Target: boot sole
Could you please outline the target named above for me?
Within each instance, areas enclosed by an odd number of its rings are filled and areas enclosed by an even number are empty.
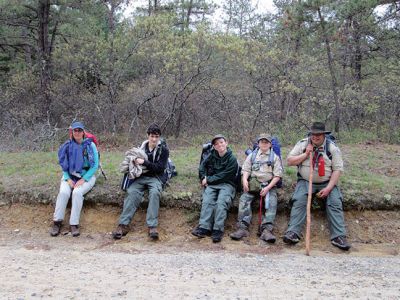
[[[284,244],[285,243],[290,245],[294,245],[298,243],[299,241],[289,239],[285,237],[283,237]]]
[[[352,247],[348,246],[344,247],[336,243],[332,242],[331,243],[332,245],[342,250],[347,251]]]

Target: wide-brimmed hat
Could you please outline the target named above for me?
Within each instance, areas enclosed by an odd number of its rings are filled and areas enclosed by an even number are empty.
[[[218,135],[215,135],[211,141],[211,144],[214,145],[214,142],[219,139],[224,139],[226,142],[226,138],[221,134],[216,134]]]
[[[71,129],[73,130],[76,129],[80,129],[84,130],[84,126],[82,122],[75,121],[77,122],[73,122],[71,125]]]
[[[264,133],[262,134],[260,134],[257,138],[257,144],[260,140],[264,139],[268,141],[269,142],[271,142],[272,138],[270,134]]]
[[[325,124],[321,122],[314,122],[311,126],[309,133],[310,134],[329,134],[332,132],[325,129]]]

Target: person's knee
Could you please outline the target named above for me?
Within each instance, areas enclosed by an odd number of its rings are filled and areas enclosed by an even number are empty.
[[[294,195],[291,200],[292,203],[294,207],[306,207],[307,203],[307,197],[299,197],[295,195]]]
[[[75,200],[73,199],[78,199],[83,197],[82,189],[81,188],[77,188],[73,190],[72,195],[72,199]]]
[[[69,199],[69,198],[71,194],[71,192],[66,190],[61,190],[59,193],[58,198],[65,199]]]

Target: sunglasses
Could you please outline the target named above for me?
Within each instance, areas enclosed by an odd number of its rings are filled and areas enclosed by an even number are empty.
[[[79,128],[72,130],[75,132],[83,132],[83,129]]]

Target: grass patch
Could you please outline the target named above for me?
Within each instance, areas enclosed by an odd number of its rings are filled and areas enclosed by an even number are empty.
[[[400,152],[400,146],[394,145],[354,145],[340,145],[345,163],[345,171],[340,180],[340,185],[344,194],[347,190],[358,195],[367,192],[377,195],[400,195],[400,162],[397,158]],[[0,184],[0,192],[6,190],[14,190],[47,186],[58,187],[61,176],[61,170],[58,164],[56,152],[35,152],[13,153],[3,152],[0,157],[0,176],[2,180]],[[181,146],[172,149],[170,155],[177,168],[178,176],[173,178],[170,185],[167,189],[167,193],[181,194],[200,193],[198,174],[198,166],[202,145],[185,147]],[[124,157],[124,151],[113,151],[109,152],[101,151],[101,163],[108,177],[106,188],[112,186],[119,187],[122,177],[119,171],[119,166]],[[291,182],[296,181],[297,167],[287,167],[285,160],[292,147],[282,147],[285,170],[284,175],[284,182]],[[231,148],[242,164],[245,158],[244,151],[248,145],[236,145]],[[104,179],[98,174],[97,185],[102,186],[106,183]]]

